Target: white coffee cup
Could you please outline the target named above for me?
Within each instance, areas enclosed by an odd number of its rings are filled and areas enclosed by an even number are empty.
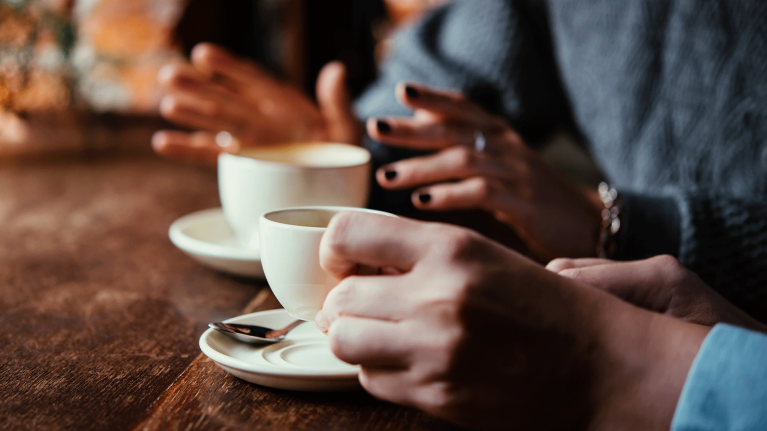
[[[321,309],[328,292],[336,285],[337,281],[326,274],[319,264],[319,248],[322,237],[332,217],[342,211],[358,211],[397,217],[388,213],[373,210],[345,207],[317,206],[282,209],[261,215],[260,224],[260,242],[262,263],[265,275],[271,289],[277,299],[290,315],[303,320],[314,320],[316,313]]]
[[[235,154],[220,154],[218,161],[218,174],[219,192],[224,215],[243,245],[258,248],[258,227],[260,215],[281,208],[312,205],[333,205],[353,207],[365,207],[368,198],[370,175],[370,153],[363,148],[341,143],[307,142],[274,145],[250,148]]]

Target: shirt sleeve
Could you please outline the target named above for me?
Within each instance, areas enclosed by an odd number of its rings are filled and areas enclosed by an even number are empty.
[[[767,430],[767,335],[720,323],[709,333],[691,367],[675,412],[671,427],[671,431],[722,431]]]

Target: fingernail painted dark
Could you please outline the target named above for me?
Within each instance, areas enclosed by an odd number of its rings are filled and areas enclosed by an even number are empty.
[[[418,198],[421,203],[429,203],[431,200],[431,195],[427,193],[423,193],[419,194]]]
[[[419,97],[420,94],[418,90],[413,87],[409,86],[406,86],[405,89],[406,95],[410,98],[415,98]]]
[[[377,124],[377,128],[380,133],[385,134],[390,132],[391,130],[391,126],[386,122],[378,119]]]
[[[384,175],[387,180],[393,180],[397,175],[397,171],[393,170],[386,170]]]

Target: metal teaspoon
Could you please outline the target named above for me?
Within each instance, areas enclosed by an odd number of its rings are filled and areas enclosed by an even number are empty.
[[[305,321],[301,320],[297,320],[281,329],[276,330],[260,326],[234,323],[229,323],[219,322],[209,323],[209,327],[225,334],[239,341],[250,344],[264,344],[275,343],[284,340],[287,333]]]

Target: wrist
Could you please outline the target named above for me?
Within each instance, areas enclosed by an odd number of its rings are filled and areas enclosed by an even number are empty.
[[[689,371],[700,347],[711,328],[685,322],[677,319],[639,309],[628,304],[608,318],[610,322],[602,322],[605,358],[599,382],[595,389],[593,402],[596,409],[592,429],[668,430]]]

